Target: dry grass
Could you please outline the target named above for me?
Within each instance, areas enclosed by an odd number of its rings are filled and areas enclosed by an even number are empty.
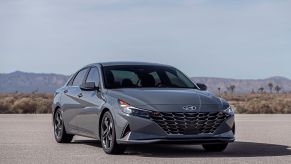
[[[246,114],[265,113],[269,114],[276,113],[291,113],[291,94],[246,94],[242,95],[220,95],[224,98],[231,103],[231,104],[235,109],[237,113],[248,113]],[[53,96],[50,94],[41,94],[37,93],[35,94],[0,94],[0,113],[51,113],[51,108]]]
[[[17,113],[49,113],[51,112],[51,108],[53,96],[50,94],[42,94],[36,93],[38,94],[0,94],[0,113],[12,113],[10,114]]]
[[[290,114],[291,112],[291,94],[245,94],[243,95],[227,95],[221,96],[224,98],[235,108],[236,112],[236,113],[257,114]]]

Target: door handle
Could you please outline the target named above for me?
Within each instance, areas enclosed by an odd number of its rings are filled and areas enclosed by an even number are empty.
[[[80,93],[77,95],[79,98],[84,96],[83,95],[82,93],[81,93]]]

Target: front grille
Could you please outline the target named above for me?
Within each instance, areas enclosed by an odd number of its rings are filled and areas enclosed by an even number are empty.
[[[160,127],[162,127],[167,134],[204,134],[210,134],[214,133],[217,128],[223,121],[229,117],[229,115],[225,113],[221,112],[185,112],[187,113],[179,112],[173,112],[169,113],[165,112],[152,112],[150,115],[151,120],[152,120],[157,123]]]

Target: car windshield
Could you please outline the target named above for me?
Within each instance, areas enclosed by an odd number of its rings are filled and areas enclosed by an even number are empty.
[[[172,67],[163,66],[143,65],[134,65],[126,66],[123,65],[119,66],[104,66],[103,71],[105,83],[105,87],[109,89],[118,88],[192,88],[197,89],[196,85],[180,71]]]

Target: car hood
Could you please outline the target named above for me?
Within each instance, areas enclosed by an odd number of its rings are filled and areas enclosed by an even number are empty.
[[[194,111],[205,111],[222,110],[222,100],[210,93],[205,91],[201,91],[193,89],[114,89],[108,91],[108,95],[125,101],[131,105],[140,108],[158,111],[171,112],[181,112],[186,110],[182,108],[189,105],[195,106],[196,110]]]

